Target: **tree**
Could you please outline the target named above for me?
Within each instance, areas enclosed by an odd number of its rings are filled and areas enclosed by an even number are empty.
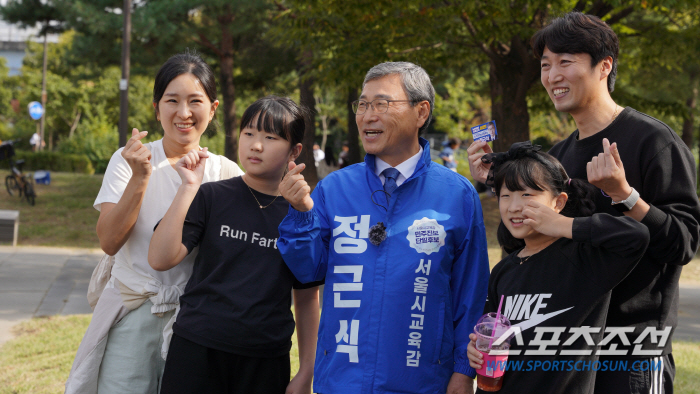
[[[481,88],[483,81],[472,79],[468,80],[463,77],[459,77],[451,81],[446,81],[443,85],[445,92],[442,94],[436,92],[435,108],[434,111],[435,123],[434,127],[445,132],[451,137],[455,137],[465,141],[471,137],[471,126],[484,123],[490,120],[490,114],[484,110],[490,106],[488,95],[481,94]]]
[[[529,122],[528,99],[540,75],[539,60],[534,57],[530,43],[531,36],[546,24],[549,18],[571,11],[577,10],[600,17],[613,26],[624,31],[623,23],[636,13],[658,12],[665,1],[631,3],[613,0],[574,1],[570,0],[546,1],[541,0],[491,1],[454,0],[434,1],[375,2],[361,0],[350,3],[337,0],[318,0],[312,1],[291,0],[283,2],[293,13],[305,15],[289,25],[288,35],[301,43],[302,48],[313,48],[315,52],[314,61],[320,80],[349,84],[351,79],[357,80],[370,67],[380,62],[390,60],[408,60],[423,65],[438,82],[449,75],[441,71],[470,71],[467,62],[483,62],[488,64],[492,117],[499,122],[499,138],[494,144],[496,150],[505,150],[514,142],[529,139]],[[686,2],[668,1],[678,7]]]
[[[16,100],[8,75],[9,71],[4,58],[0,58],[0,97],[4,97],[6,99],[0,101],[0,141],[11,138],[11,134],[7,123],[11,123],[15,115],[11,100]],[[20,106],[16,106],[18,110]]]
[[[46,73],[47,65],[48,34],[55,33],[61,33],[64,29],[64,16],[61,9],[57,7],[49,0],[44,1],[38,0],[12,0],[0,9],[0,13],[6,21],[13,23],[17,23],[22,27],[35,27],[38,23],[41,27],[39,35],[44,37],[43,48],[43,65],[42,82],[41,103],[46,113],[47,91],[46,85],[47,81]],[[40,118],[40,131],[41,141],[44,142],[44,133],[46,114]],[[38,143],[38,150],[43,150],[43,143]],[[48,148],[51,149],[50,143]]]
[[[218,80],[222,104],[217,112],[223,115],[223,127],[225,135],[224,154],[235,161],[237,154],[237,112],[236,103],[242,88],[247,92],[258,91],[274,84],[277,77],[293,72],[296,63],[292,55],[268,42],[265,37],[270,21],[272,3],[264,0],[145,0],[134,3],[132,18],[132,75],[153,75],[164,60],[177,53],[187,50],[196,50],[219,76]],[[119,64],[122,2],[118,0],[55,0],[71,5],[69,15],[70,25],[79,32],[74,49],[76,53],[89,62],[104,66]]]
[[[0,16],[10,23],[16,24],[23,28],[33,28],[39,25],[40,27],[39,36],[45,36],[49,34],[59,33],[65,30],[65,17],[63,8],[52,0],[8,0],[5,6],[0,6]]]
[[[627,24],[630,29],[626,34],[625,45],[631,49],[623,53],[624,85],[623,91],[636,100],[639,107],[654,114],[664,115],[664,121],[681,133],[682,138],[687,145],[692,148],[695,131],[695,121],[697,110],[698,90],[700,86],[700,64],[695,60],[700,54],[700,44],[697,39],[700,34],[700,6],[696,5],[691,7],[667,9],[661,9],[653,13],[641,14]]]
[[[364,74],[381,59],[385,59],[388,50],[383,39],[374,40],[379,35],[373,32],[374,26],[366,21],[373,22],[379,18],[369,11],[377,7],[373,3],[365,0],[350,2],[316,0],[312,1],[298,0],[276,1],[279,12],[279,23],[276,27],[276,37],[286,45],[291,45],[300,53],[307,55],[303,62],[308,63],[306,78],[312,78],[320,89],[335,89],[346,93],[345,107],[347,112],[347,129],[350,163],[360,162],[359,134],[350,103],[357,99]]]

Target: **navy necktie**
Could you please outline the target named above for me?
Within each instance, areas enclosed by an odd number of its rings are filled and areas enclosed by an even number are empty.
[[[385,176],[384,191],[390,195],[392,194],[397,187],[397,183],[396,183],[399,172],[397,169],[391,167],[386,169],[381,173]]]

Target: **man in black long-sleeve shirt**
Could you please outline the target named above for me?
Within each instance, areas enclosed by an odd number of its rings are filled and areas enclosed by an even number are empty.
[[[617,37],[609,26],[595,17],[575,12],[556,19],[533,37],[532,44],[535,53],[541,60],[541,80],[557,110],[571,114],[579,128],[566,139],[555,145],[550,152],[562,162],[570,177],[586,179],[602,190],[596,201],[597,211],[629,216],[648,226],[651,237],[649,247],[634,271],[613,290],[606,327],[625,327],[635,330],[625,335],[631,343],[626,344],[616,339],[618,352],[601,352],[601,360],[620,358],[636,361],[648,360],[650,365],[663,367],[641,371],[597,371],[595,393],[672,393],[675,368],[671,351],[671,340],[677,321],[679,281],[682,266],[690,262],[697,250],[700,236],[700,204],[696,192],[696,170],[693,155],[675,132],[662,122],[631,108],[619,107],[611,97],[616,75],[619,44]],[[490,153],[488,145],[476,142],[468,149],[471,171],[477,181],[483,179],[489,167],[482,163],[480,149]],[[601,347],[604,351],[614,349],[608,344]]]

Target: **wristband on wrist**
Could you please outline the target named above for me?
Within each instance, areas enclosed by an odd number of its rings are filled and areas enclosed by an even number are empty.
[[[619,201],[612,201],[612,206],[619,212],[623,213],[628,211],[632,209],[639,199],[640,197],[639,193],[633,188],[631,194],[625,200]]]

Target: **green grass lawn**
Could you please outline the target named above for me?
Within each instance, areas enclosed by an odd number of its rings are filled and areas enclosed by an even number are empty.
[[[20,324],[18,331],[19,336],[0,348],[0,394],[16,394],[33,393],[37,394],[64,393],[64,384],[70,371],[75,353],[90,320],[91,315],[75,315],[34,319]],[[682,394],[700,393],[700,342],[673,342],[673,352],[677,368],[675,384],[675,392]],[[294,335],[291,353],[292,371],[291,376],[295,376],[298,366],[296,337]]]
[[[99,213],[92,206],[101,185],[102,175],[91,175],[51,172],[51,185],[35,185],[37,195],[35,206],[30,206],[25,200],[21,200],[17,195],[13,196],[8,195],[4,184],[5,178],[10,172],[3,169],[0,173],[0,180],[2,184],[0,188],[0,209],[20,211],[20,221],[18,245],[28,245],[70,247],[99,248],[99,243],[95,230],[97,220]]]
[[[17,330],[18,336],[0,348],[0,394],[22,394],[26,393],[39,394],[63,393],[65,382],[69,374],[76,351],[91,319],[91,315],[74,315],[70,316],[57,316],[46,318],[36,318],[20,324]],[[294,335],[291,353],[291,377],[295,375],[299,368],[296,335]]]
[[[679,342],[673,341],[673,354],[676,367],[676,376],[674,382],[674,392],[685,394],[700,394],[700,342]]]

